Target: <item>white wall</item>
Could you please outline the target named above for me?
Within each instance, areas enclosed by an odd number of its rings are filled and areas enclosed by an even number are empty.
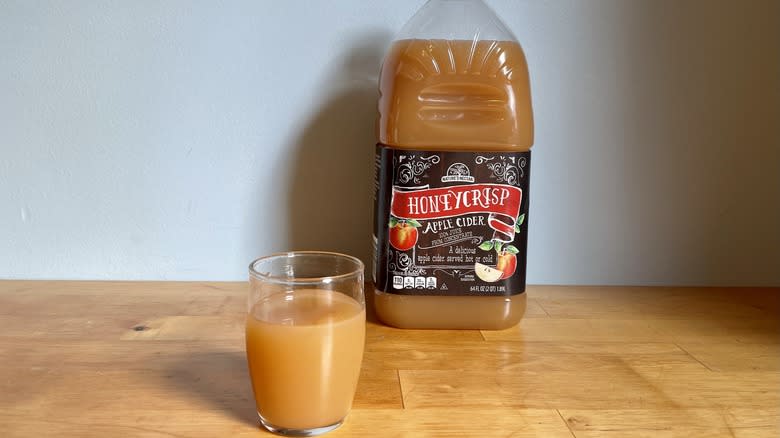
[[[368,259],[370,177],[377,75],[382,55],[394,33],[422,2],[415,0],[267,1],[52,1],[0,0],[0,278],[244,279],[247,262],[255,255],[293,248],[318,248],[349,252]],[[532,283],[780,285],[780,1],[569,0],[539,1],[490,0],[524,46],[530,63],[537,130],[533,167],[528,280]]]

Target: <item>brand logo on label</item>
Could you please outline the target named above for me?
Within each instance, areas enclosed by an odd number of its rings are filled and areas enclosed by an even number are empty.
[[[460,163],[452,163],[447,170],[446,175],[441,177],[441,182],[466,182],[473,183],[476,179],[470,175],[470,171],[467,165]]]

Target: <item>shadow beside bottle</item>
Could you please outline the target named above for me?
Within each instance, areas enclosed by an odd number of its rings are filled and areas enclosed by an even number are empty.
[[[322,250],[339,252],[359,257],[366,265],[368,275],[371,258],[371,222],[373,214],[373,158],[374,154],[377,92],[377,78],[385,48],[390,39],[389,35],[376,33],[356,38],[361,44],[351,50],[342,68],[332,74],[327,83],[333,93],[315,112],[313,117],[293,143],[287,207],[288,221],[288,250]]]

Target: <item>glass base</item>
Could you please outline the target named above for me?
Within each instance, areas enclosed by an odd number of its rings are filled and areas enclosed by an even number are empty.
[[[308,437],[321,435],[336,429],[342,425],[344,421],[344,419],[339,420],[338,422],[331,425],[321,427],[306,429],[302,429],[286,428],[273,425],[264,419],[261,414],[257,413],[263,427],[273,433],[285,436]]]

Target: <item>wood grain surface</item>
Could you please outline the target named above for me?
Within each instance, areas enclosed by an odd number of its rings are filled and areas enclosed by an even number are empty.
[[[529,287],[528,315],[518,327],[504,331],[433,331],[399,330],[383,326],[369,316],[366,351],[354,408],[344,425],[328,437],[780,437],[780,289],[595,287]],[[258,427],[244,355],[245,283],[0,281],[0,437],[68,436],[79,437],[134,436],[155,437],[270,436]]]

